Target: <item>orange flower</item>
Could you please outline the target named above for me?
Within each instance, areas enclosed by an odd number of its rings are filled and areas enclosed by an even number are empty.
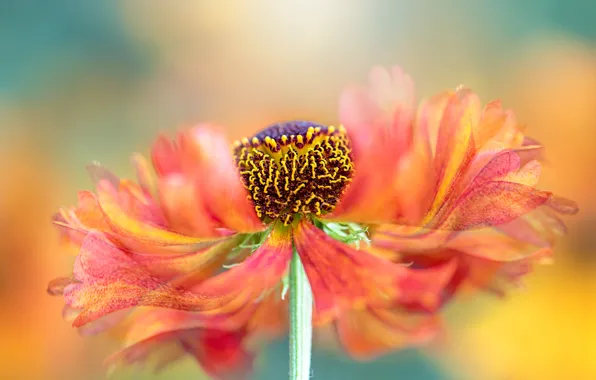
[[[510,114],[492,102],[482,114],[475,95],[465,90],[441,94],[425,104],[416,116],[411,80],[397,68],[390,74],[380,68],[372,70],[372,91],[348,90],[341,99],[340,115],[344,126],[327,126],[305,121],[292,121],[273,125],[229,147],[224,137],[208,124],[182,131],[174,141],[161,136],[151,151],[155,177],[142,156],[134,156],[139,182],[121,180],[96,164],[91,171],[97,183],[96,193],[80,192],[78,208],[61,210],[56,218],[68,243],[79,249],[72,279],[57,279],[50,287],[53,293],[63,294],[68,308],[77,314],[73,326],[85,328],[120,314],[114,312],[140,306],[173,309],[151,318],[168,321],[168,331],[177,329],[179,319],[192,324],[183,334],[169,334],[182,343],[196,328],[237,333],[248,330],[256,337],[265,330],[263,307],[284,312],[284,283],[293,249],[298,252],[314,294],[314,323],[336,322],[339,338],[350,353],[362,357],[399,346],[427,341],[439,328],[433,314],[459,286],[462,273],[491,267],[486,261],[510,261],[530,258],[519,246],[548,233],[555,211],[573,212],[572,204],[535,189],[540,149],[524,140]],[[495,226],[524,234],[495,242],[511,249],[508,253],[477,254],[483,249],[457,239],[469,230]],[[147,332],[149,342],[161,342],[161,330],[157,333]],[[99,331],[115,322],[101,323]],[[480,246],[484,238],[471,237]],[[439,135],[430,138],[436,128]]]

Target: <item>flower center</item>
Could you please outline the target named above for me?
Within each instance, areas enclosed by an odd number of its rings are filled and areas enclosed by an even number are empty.
[[[267,223],[278,218],[286,225],[290,224],[296,214],[313,214],[318,216],[333,210],[347,185],[350,181],[354,170],[352,162],[350,144],[344,127],[325,126],[305,121],[292,121],[272,125],[263,130],[250,139],[246,138],[235,142],[234,152],[235,160],[244,184],[254,205],[257,216]]]

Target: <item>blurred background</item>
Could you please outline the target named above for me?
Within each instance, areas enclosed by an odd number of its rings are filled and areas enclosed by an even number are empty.
[[[499,98],[528,126],[529,134],[546,145],[548,164],[541,185],[578,202],[582,212],[569,222],[570,234],[557,248],[557,265],[540,268],[527,280],[527,288],[502,300],[480,296],[447,310],[449,332],[444,342],[423,352],[402,352],[372,363],[357,363],[321,349],[316,352],[313,371],[317,379],[515,380],[596,379],[596,203],[593,186],[596,162],[596,2],[576,0],[480,1],[353,1],[349,0],[153,1],[4,0],[0,2],[0,299],[0,379],[69,380],[105,378],[102,360],[114,347],[101,338],[83,339],[60,317],[62,302],[45,294],[48,279],[69,273],[73,258],[56,248],[57,237],[49,221],[53,210],[76,201],[76,190],[92,187],[83,166],[96,159],[124,177],[133,174],[128,160],[132,151],[146,152],[157,132],[207,120],[223,125],[232,139],[283,119],[311,119],[335,124],[338,94],[345,85],[365,81],[370,66],[399,64],[412,75],[421,96],[463,84],[476,90],[484,101]],[[288,371],[286,342],[273,344],[259,359],[255,379],[282,379]],[[159,375],[136,369],[118,370],[111,379],[200,379],[200,370],[187,360]]]

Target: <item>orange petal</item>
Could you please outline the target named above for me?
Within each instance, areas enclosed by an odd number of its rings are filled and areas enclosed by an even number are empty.
[[[196,176],[194,184],[205,205],[213,216],[222,223],[225,228],[240,232],[256,232],[264,229],[263,223],[258,219],[252,203],[247,199],[248,194],[243,186],[237,169],[232,157],[229,145],[224,136],[214,131],[212,127],[207,125],[201,125],[185,131],[180,137],[181,151],[184,157],[183,164],[187,173],[194,172]]]
[[[209,214],[203,199],[201,199],[193,181],[189,178],[181,174],[170,174],[159,179],[159,191],[160,201],[169,225],[174,230],[187,235],[201,237],[214,236],[215,232],[215,228],[214,221]]]
[[[186,236],[173,232],[167,230],[162,227],[151,224],[145,221],[134,218],[121,205],[114,190],[109,183],[103,181],[98,184],[97,195],[99,204],[110,226],[117,234],[121,235],[127,239],[127,244],[137,244],[146,249],[153,247],[157,249],[162,248],[176,247],[190,251],[195,251],[202,245],[211,243],[215,238],[202,238]]]
[[[384,69],[378,67],[371,70],[370,77],[370,91],[359,88],[346,90],[340,98],[340,119],[347,129],[351,142],[355,169],[352,181],[330,218],[366,222],[375,222],[394,219],[397,212],[394,191],[392,187],[400,157],[410,149],[413,133],[414,99],[412,80],[397,67],[390,73]]]
[[[259,302],[246,326],[247,331],[252,335],[260,338],[271,339],[280,336],[288,330],[288,307],[287,296],[282,300],[282,291],[280,288],[279,291],[270,293],[263,301]]]
[[[420,224],[420,220],[428,209],[432,200],[432,193],[433,177],[430,147],[427,139],[415,138],[410,150],[401,157],[394,183],[394,189],[399,207],[400,214],[394,216],[405,224],[415,225]]]
[[[208,313],[217,314],[234,312],[250,304],[254,304],[266,294],[278,287],[287,271],[292,252],[292,243],[289,229],[281,227],[274,229],[264,243],[242,263],[217,276],[211,278],[192,288],[195,293],[211,296],[224,296],[228,301],[219,308]]]
[[[151,166],[147,160],[141,155],[137,153],[133,155],[131,159],[132,163],[135,168],[136,173],[138,180],[140,186],[147,195],[151,195],[155,193],[156,187],[155,178],[152,172]]]
[[[475,153],[474,142],[472,136],[472,128],[478,122],[479,114],[479,102],[476,95],[466,90],[459,90],[450,97],[440,124],[434,161],[435,174],[437,181],[435,197],[425,221],[431,220],[441,208],[447,199],[453,196],[455,183],[460,179]]]
[[[129,180],[121,180],[119,186],[113,194],[120,206],[129,216],[153,225],[164,227],[166,223],[163,213],[158,205],[149,193],[136,183]],[[103,182],[104,186],[107,183]]]
[[[435,229],[422,228],[415,226],[388,224],[382,224],[371,229],[371,244],[375,247],[391,250],[395,252],[423,252],[435,249],[442,245],[453,236],[454,231]]]
[[[330,237],[307,221],[301,221],[294,232],[294,241],[313,291],[317,321],[328,320],[341,314],[344,310],[367,305],[383,305],[399,300],[405,303],[419,302],[432,307],[436,305],[440,289],[436,288],[446,282],[441,278],[434,272],[431,277],[424,271],[413,270],[404,265],[394,264],[387,260],[372,255],[363,250],[357,250]],[[453,268],[446,270],[444,277],[448,278]]]
[[[86,191],[80,191],[78,194],[78,205],[75,211],[79,224],[89,229],[95,229],[105,231],[109,229],[109,227],[101,210],[97,201],[97,197],[92,192]]]
[[[136,306],[153,306],[195,311],[217,308],[226,301],[223,296],[215,294],[198,294],[165,282],[154,276],[144,267],[135,261],[127,254],[108,241],[104,235],[98,232],[91,232],[86,237],[75,263],[73,274],[76,282],[65,287],[64,291],[65,301],[70,308],[82,310],[73,323],[76,328],[115,311]]]
[[[63,238],[63,243],[72,248],[76,249],[77,253],[85,237],[92,228],[101,231],[109,231],[110,227],[106,221],[103,213],[98,205],[96,196],[92,192],[86,191],[82,191],[78,193],[79,202],[77,207],[73,207],[69,209],[61,209],[54,215],[52,219],[55,225],[57,225]]]
[[[481,230],[469,231],[456,235],[444,245],[446,247],[468,255],[474,256],[497,262],[505,262],[518,260],[531,256],[536,250],[536,246],[527,243],[513,238],[502,233],[494,229],[483,229]]]
[[[474,126],[473,131],[475,146],[480,149],[503,129],[507,122],[510,115],[503,110],[501,103],[501,101],[493,101],[487,104],[484,109],[479,123]]]
[[[459,259],[461,283],[457,290],[459,294],[465,294],[465,292],[481,290],[486,291],[501,296],[505,294],[506,290],[512,286],[519,286],[523,277],[529,273],[532,269],[534,264],[544,263],[552,259],[552,250],[549,248],[541,248],[521,258],[514,260],[505,262],[488,259],[479,255],[462,255]]]
[[[151,275],[163,280],[177,279],[177,285],[191,286],[200,282],[218,272],[226,261],[231,250],[239,244],[241,236],[234,236],[210,247],[196,252],[176,255],[168,254],[153,254],[129,253],[130,257],[140,265],[149,271]],[[180,276],[184,276],[184,284],[181,283]]]
[[[345,313],[337,320],[336,325],[338,336],[344,348],[352,357],[362,360],[369,360],[394,350],[415,346],[423,345],[433,339],[441,329],[442,325],[439,317],[431,314],[414,313],[398,309],[369,309],[365,310],[352,310]]]
[[[453,91],[444,91],[444,92],[437,94],[421,103],[417,114],[417,120],[419,134],[429,140],[431,151],[436,151],[437,139],[440,125],[447,106],[454,94]]]

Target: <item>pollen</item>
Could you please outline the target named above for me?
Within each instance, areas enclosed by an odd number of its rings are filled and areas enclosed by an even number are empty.
[[[292,121],[272,125],[250,138],[245,138],[234,143],[234,157],[244,185],[248,192],[258,217],[265,222],[279,220],[286,225],[290,224],[296,215],[311,215],[320,216],[333,210],[350,182],[354,171],[349,140],[344,127],[326,126],[304,121]]]

